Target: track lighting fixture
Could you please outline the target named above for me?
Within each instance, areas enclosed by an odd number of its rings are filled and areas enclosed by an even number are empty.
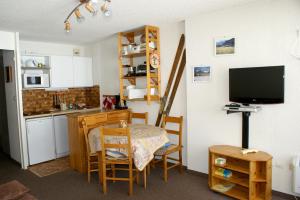
[[[111,16],[112,11],[110,6],[111,0],[102,0],[104,3],[100,6],[98,6],[98,5],[101,0],[83,0],[79,0],[79,4],[73,9],[67,17],[64,22],[65,24],[65,28],[66,32],[70,32],[71,28],[70,20],[69,20],[72,15],[74,14],[78,22],[81,22],[85,20],[84,15],[83,17],[79,9],[79,8],[84,5],[86,10],[92,14],[93,16],[97,15],[98,11],[99,10],[95,8],[100,8],[104,16],[108,17]]]

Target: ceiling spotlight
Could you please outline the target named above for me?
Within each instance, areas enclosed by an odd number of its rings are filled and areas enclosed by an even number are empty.
[[[80,9],[76,9],[74,12],[75,15],[78,22],[80,23],[84,21],[85,20],[84,16],[82,16],[79,10]]]
[[[105,2],[101,7],[101,11],[103,12],[104,16],[108,17],[111,16],[112,11],[111,13],[110,2],[110,0],[105,0]]]
[[[65,24],[65,30],[68,34],[71,30],[71,26],[69,21],[66,21]]]
[[[89,2],[85,4],[85,8],[91,13],[92,13],[94,17],[97,13],[97,12],[93,7],[90,2]]]

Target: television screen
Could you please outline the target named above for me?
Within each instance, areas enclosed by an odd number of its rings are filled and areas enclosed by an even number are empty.
[[[233,102],[241,103],[246,104],[263,104],[284,103],[284,66],[272,66],[268,67],[263,67],[241,68],[233,68],[229,69],[229,100]]]

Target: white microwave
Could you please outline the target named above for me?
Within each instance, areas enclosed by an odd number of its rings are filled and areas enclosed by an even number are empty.
[[[27,73],[23,74],[23,84],[24,88],[48,88],[50,84],[49,81],[49,75],[47,74],[30,74]]]

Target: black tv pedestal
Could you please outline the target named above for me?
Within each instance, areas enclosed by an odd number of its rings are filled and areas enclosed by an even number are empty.
[[[227,114],[238,113],[242,113],[242,148],[247,149],[249,148],[249,119],[251,115],[251,112],[257,112],[262,109],[260,108],[262,107],[254,106],[246,106],[242,105],[239,107],[235,107],[237,106],[231,107],[225,106],[224,109],[225,110],[227,111]]]
[[[251,112],[242,112],[242,148],[248,149],[249,147],[249,118],[251,114]]]

